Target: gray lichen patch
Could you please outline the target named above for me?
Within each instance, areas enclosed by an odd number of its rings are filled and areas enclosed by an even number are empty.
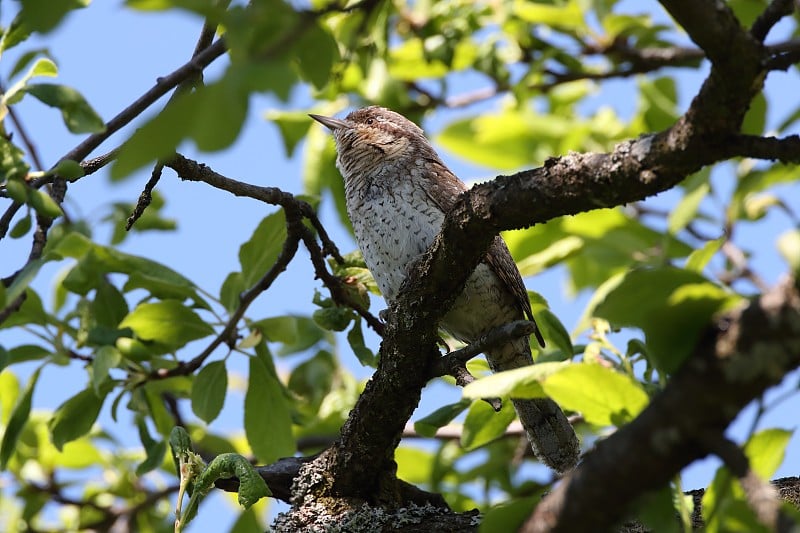
[[[335,511],[322,500],[314,502],[308,502],[287,512],[278,515],[272,525],[272,531],[285,533],[300,531],[315,533],[377,533],[395,530],[402,530],[435,517],[441,517],[443,510],[432,505],[418,506],[414,504],[391,511],[363,503],[357,507],[343,508],[340,504]]]

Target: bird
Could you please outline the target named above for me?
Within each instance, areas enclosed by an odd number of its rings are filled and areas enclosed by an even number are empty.
[[[390,303],[395,299],[411,265],[427,250],[440,230],[447,212],[468,187],[444,163],[419,126],[397,112],[378,106],[369,106],[352,111],[344,119],[314,114],[308,115],[333,133],[337,151],[336,164],[344,180],[347,213],[364,260],[386,300]],[[455,338],[466,343],[473,342],[492,329],[515,320],[526,318],[535,322],[523,280],[502,237],[498,235],[494,238],[483,259],[470,276],[462,292],[442,319],[440,327]],[[511,399],[537,459],[558,473],[563,473],[573,468],[578,461],[579,443],[574,430],[560,407],[550,398]],[[497,372],[534,364],[527,335],[485,351],[490,370]],[[544,340],[537,326],[533,331],[539,344],[544,346]]]

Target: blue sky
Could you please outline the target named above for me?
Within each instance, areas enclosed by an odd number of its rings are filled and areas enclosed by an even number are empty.
[[[59,66],[58,82],[77,88],[106,121],[153,85],[156,79],[184,63],[191,55],[202,20],[183,13],[144,14],[125,9],[120,2],[101,1],[78,13],[45,39],[29,41],[21,50],[47,46]],[[126,252],[151,257],[176,269],[207,290],[215,292],[230,271],[238,269],[238,249],[270,208],[251,200],[234,197],[201,184],[182,182],[167,170],[158,187],[168,201],[163,214],[178,220],[178,232],[134,234],[123,244]],[[274,186],[290,192],[302,192],[300,156],[286,161],[277,128],[263,119],[263,112],[282,104],[267,95],[252,98],[249,119],[237,144],[221,153],[197,154],[191,145],[181,151],[229,177],[256,184]],[[99,224],[112,201],[135,202],[149,174],[149,170],[135,174],[122,183],[110,184],[104,171],[83,179],[70,187],[66,208]],[[305,255],[301,252],[275,286],[250,308],[249,316],[262,317],[309,310],[314,288],[318,286]],[[29,99],[20,105],[20,116],[33,137],[45,165],[51,165],[82,139],[65,130],[58,112]],[[773,284],[786,269],[774,249],[774,237],[789,226],[786,219],[772,214],[766,224],[742,229],[738,242],[758,251],[756,268]],[[47,367],[34,396],[34,409],[53,409],[86,382],[86,373],[79,364],[68,367]],[[565,296],[563,274],[558,271],[527,281],[529,287],[543,293],[568,328],[574,326],[588,295],[571,300]],[[625,118],[633,113],[634,80],[608,82],[586,105],[587,114],[599,105],[610,105]],[[190,531],[215,530],[233,522],[237,510],[215,495],[201,507],[201,517]],[[232,392],[221,417],[211,425],[215,432],[242,432],[242,393]],[[762,419],[762,426],[795,429],[800,399],[796,394]],[[0,242],[3,276],[20,267],[28,252],[29,240]],[[439,383],[427,387],[417,417],[459,397],[458,391]],[[796,102],[799,86],[796,72],[771,74],[769,82],[770,94]],[[718,463],[710,459],[689,467],[684,476],[684,488],[706,487]],[[468,165],[443,151],[444,160],[466,181],[494,176],[492,171]],[[800,442],[795,435],[789,446],[786,461],[776,477],[800,473]],[[681,110],[686,108],[704,73],[680,73]],[[64,268],[64,264],[43,268],[35,285],[46,303],[51,297],[53,276]],[[115,425],[106,412],[101,420],[120,439],[138,447],[138,440],[123,420]],[[423,126],[432,134],[460,113],[474,113],[477,108],[437,113]],[[754,412],[751,407],[734,424],[729,433],[739,439],[748,432]],[[339,229],[332,235],[342,251],[354,250],[356,244]],[[116,146],[133,131],[129,127],[98,149],[96,156]],[[343,347],[342,359],[361,378],[369,375]],[[323,204],[322,217],[332,229],[337,221],[329,202]],[[289,106],[302,109],[308,105],[308,95],[298,91]],[[779,395],[797,386],[796,373],[769,396]],[[7,346],[15,344],[18,332],[1,330],[0,343]],[[19,51],[4,56],[0,71],[5,77]],[[229,371],[246,374],[245,360],[230,359]],[[207,71],[208,79],[219,73],[225,61],[220,61]],[[782,119],[786,109],[770,109],[772,122]],[[106,228],[94,236],[101,242],[109,240]],[[523,474],[546,477],[541,469],[533,468]],[[667,194],[654,202],[665,206],[674,195]],[[17,369],[24,379],[33,366]],[[791,201],[796,211],[800,208],[796,193]],[[4,25],[12,13],[2,12]],[[157,104],[145,117],[161,109]],[[382,302],[376,301],[374,309],[382,309]],[[478,80],[464,79],[465,86]],[[367,342],[378,347],[373,336]],[[653,2],[651,9],[661,9]]]

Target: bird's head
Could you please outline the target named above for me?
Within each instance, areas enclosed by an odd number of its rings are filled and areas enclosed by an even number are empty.
[[[344,119],[311,114],[312,118],[329,128],[333,133],[337,149],[337,166],[346,179],[358,174],[369,174],[388,163],[401,161],[408,158],[429,157],[436,157],[422,130],[415,124],[398,113],[378,106],[370,106],[353,111]]]

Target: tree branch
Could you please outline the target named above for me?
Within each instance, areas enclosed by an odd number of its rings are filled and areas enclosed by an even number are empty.
[[[604,530],[622,517],[629,503],[644,492],[662,487],[683,467],[707,454],[709,447],[703,444],[710,432],[721,436],[729,423],[747,403],[781,380],[786,373],[800,365],[800,295],[794,279],[787,279],[743,309],[731,312],[719,318],[684,365],[671,379],[665,388],[635,420],[598,444],[584,456],[582,463],[561,482],[539,505],[523,529],[526,533],[559,531]],[[606,483],[613,476],[616,490],[608,492]]]

